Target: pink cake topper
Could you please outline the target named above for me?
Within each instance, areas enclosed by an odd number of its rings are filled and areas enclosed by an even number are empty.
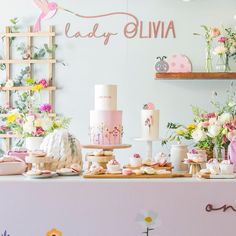
[[[167,62],[169,65],[169,71],[167,72],[191,72],[192,70],[192,65],[190,60],[187,56],[180,54],[176,55],[172,55],[171,57],[168,57]]]
[[[148,103],[144,105],[143,108],[143,109],[148,110],[154,110],[155,109],[155,105],[152,103]]]
[[[54,2],[49,2],[46,0],[34,0],[35,4],[41,9],[41,13],[38,18],[35,24],[34,28],[34,32],[37,32],[41,30],[41,21],[44,19],[50,18],[54,16],[56,14],[58,7],[58,5]]]

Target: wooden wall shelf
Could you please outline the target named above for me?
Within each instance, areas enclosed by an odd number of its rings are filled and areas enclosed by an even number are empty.
[[[21,138],[21,136],[20,135],[12,134],[0,134],[0,138],[5,139],[19,138]]]
[[[206,72],[191,72],[189,73],[156,73],[156,79],[161,80],[208,80],[215,79],[219,80],[228,79],[233,80],[231,79],[236,79],[236,74],[235,72],[231,73],[217,72],[210,73]]]
[[[27,60],[16,59],[12,59],[6,60],[8,59],[2,59],[4,60],[0,60],[0,63],[3,64],[45,64],[52,63],[52,64],[56,63],[56,60],[54,59],[41,59],[37,60],[33,59]]]
[[[11,113],[7,114],[0,114],[0,118],[7,118],[10,114]],[[49,113],[48,116],[51,117],[56,117],[56,113]],[[38,116],[43,115],[42,113],[41,113],[37,113],[39,114],[34,114]]]
[[[0,91],[21,91],[28,90],[32,90],[32,86],[20,86],[18,87],[0,87]],[[56,87],[54,86],[48,86],[50,87],[42,88],[42,90],[52,91],[56,90]]]
[[[54,36],[57,34],[54,32],[17,32],[15,33],[0,33],[0,37],[43,37]]]

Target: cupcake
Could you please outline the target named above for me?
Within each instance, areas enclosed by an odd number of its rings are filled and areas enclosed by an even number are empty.
[[[220,165],[217,159],[211,159],[211,161],[210,159],[206,165],[207,171],[208,169],[210,173],[215,175],[220,173]]]
[[[105,172],[104,168],[97,163],[93,163],[90,167],[89,172],[90,173],[95,175],[98,174],[104,174]]]
[[[133,167],[141,167],[142,165],[142,160],[140,155],[138,154],[134,154],[133,157],[130,158],[130,166]]]
[[[229,160],[225,160],[220,163],[220,168],[221,174],[227,174],[225,175],[229,174],[233,174],[234,172],[233,166],[230,162]]]
[[[115,160],[110,160],[107,165],[107,171],[110,173],[119,173],[117,172],[121,173],[121,167],[119,163],[119,162],[114,159]]]

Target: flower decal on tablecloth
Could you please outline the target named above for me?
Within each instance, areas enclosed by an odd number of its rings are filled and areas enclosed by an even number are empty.
[[[136,218],[136,222],[137,222],[146,230],[143,232],[141,232],[147,236],[151,236],[151,232],[154,231],[157,226],[159,226],[159,221],[157,213],[151,210],[147,211],[143,211],[137,214]]]
[[[62,232],[58,231],[58,230],[54,228],[45,235],[47,236],[62,236]]]
[[[6,229],[3,234],[0,235],[2,236],[11,236],[7,233]]]

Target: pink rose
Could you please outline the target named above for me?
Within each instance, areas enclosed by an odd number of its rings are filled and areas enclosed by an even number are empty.
[[[220,43],[224,43],[229,39],[225,37],[224,37],[220,37],[218,41]]]
[[[140,155],[138,154],[134,154],[133,157],[136,158],[140,158]]]
[[[39,108],[40,111],[43,112],[49,112],[47,113],[51,112],[52,108],[53,107],[49,104],[45,103],[46,104],[42,104]]]
[[[36,131],[34,133],[33,131],[33,136],[39,137],[44,135],[44,129],[41,127],[36,127]]]
[[[43,80],[40,80],[38,84],[41,84],[44,88],[48,87],[48,83],[45,79],[41,79]]]

